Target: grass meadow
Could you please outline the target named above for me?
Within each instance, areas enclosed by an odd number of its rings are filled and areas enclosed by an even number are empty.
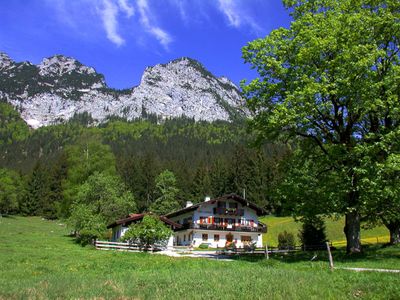
[[[36,217],[2,217],[0,223],[0,299],[145,299],[294,299],[400,299],[400,274],[365,272],[360,273],[342,270],[329,271],[326,253],[319,252],[315,261],[309,259],[316,253],[301,253],[273,256],[268,260],[262,257],[244,257],[236,258],[232,261],[223,261],[184,257],[176,258],[144,253],[132,253],[96,250],[91,247],[82,247],[74,243],[73,239],[68,236],[68,230],[57,221],[46,221]],[[358,256],[346,257],[341,249],[333,252],[335,264],[341,266],[358,266],[400,269],[400,247],[392,247],[382,248],[379,244],[368,248],[366,252]]]
[[[278,240],[277,238],[279,233],[285,230],[294,234],[298,245],[300,245],[298,237],[299,230],[301,227],[301,223],[296,221],[291,217],[283,217],[267,216],[259,219],[260,221],[268,225],[268,233],[263,235],[263,241],[268,243],[271,246],[278,246]],[[346,241],[343,230],[344,224],[344,217],[335,219],[329,218],[325,218],[327,239],[335,246],[346,246]],[[362,243],[365,244],[388,243],[389,239],[389,231],[383,226],[379,226],[372,229],[362,229],[361,232]]]

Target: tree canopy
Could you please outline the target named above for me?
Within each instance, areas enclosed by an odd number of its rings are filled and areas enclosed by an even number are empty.
[[[286,0],[285,5],[290,9],[293,19],[289,29],[283,28],[272,31],[266,38],[253,41],[243,48],[243,58],[260,74],[258,78],[243,86],[250,108],[255,115],[252,126],[260,139],[271,138],[286,142],[290,140],[293,147],[302,149],[303,168],[312,168],[303,171],[302,176],[311,176],[312,180],[304,180],[302,189],[323,190],[325,194],[318,200],[314,197],[301,199],[307,208],[310,202],[325,201],[326,213],[343,213],[346,217],[345,231],[348,252],[361,252],[360,235],[360,220],[369,214],[364,180],[374,181],[378,169],[367,171],[367,160],[389,165],[398,154],[400,114],[400,75],[399,56],[400,24],[399,20],[400,2],[396,0],[312,0]],[[384,187],[377,184],[373,187],[375,195]],[[299,185],[295,180],[290,186]],[[335,182],[335,186],[328,182]]]
[[[123,240],[139,244],[143,248],[148,248],[157,244],[162,244],[164,247],[168,241],[168,239],[172,234],[172,230],[168,227],[160,220],[158,216],[154,215],[145,215],[142,221],[137,223],[132,224],[123,236]]]

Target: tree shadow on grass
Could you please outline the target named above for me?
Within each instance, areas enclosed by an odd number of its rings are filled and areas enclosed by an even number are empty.
[[[382,261],[390,259],[400,259],[400,247],[397,246],[386,248],[382,245],[367,245],[363,247],[363,252],[354,254],[347,254],[345,248],[339,248],[332,251],[333,260],[337,263],[349,263],[373,261]],[[320,251],[307,251],[287,252],[273,253],[269,254],[270,260],[274,260],[285,264],[289,264],[305,262],[329,262],[329,260],[327,251],[318,250]],[[243,261],[253,263],[257,263],[266,260],[265,255],[255,255],[248,254],[244,255],[233,255],[231,258],[238,261]]]
[[[7,219],[16,219],[16,216],[15,215],[1,214],[0,217],[0,222],[2,218]]]

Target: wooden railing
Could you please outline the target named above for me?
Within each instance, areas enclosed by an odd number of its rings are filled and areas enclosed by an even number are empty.
[[[189,223],[187,224],[183,224],[181,228],[179,230],[191,229],[210,230],[234,231],[249,232],[256,232],[263,233],[267,232],[267,227],[259,224],[260,225],[256,227],[244,226],[225,225],[209,224],[197,224]]]
[[[243,216],[244,214],[244,210],[242,209],[228,208],[218,207],[213,209],[214,215],[226,215]]]
[[[137,252],[150,251],[152,252],[161,250],[161,247],[155,246],[148,248],[141,248],[138,244],[134,244],[119,242],[101,241],[97,240],[96,239],[95,244],[96,249],[101,250],[111,250],[124,251]]]

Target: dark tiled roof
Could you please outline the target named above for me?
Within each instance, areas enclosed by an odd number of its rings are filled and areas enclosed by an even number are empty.
[[[125,218],[118,220],[107,226],[107,228],[112,228],[119,225],[124,224],[129,224],[135,221],[141,220],[143,219],[145,215],[153,215],[150,213],[144,213],[140,214],[130,214]],[[170,220],[164,216],[159,216],[159,219],[165,223],[171,226],[175,229],[179,228],[182,226],[181,225],[176,223],[171,220]]]
[[[209,201],[205,201],[200,203],[198,203],[189,207],[186,207],[176,211],[166,214],[165,217],[171,218],[185,213],[188,212],[196,210],[197,208],[206,203],[210,203],[212,204],[218,201],[228,200],[229,199],[234,200],[240,203],[244,206],[250,207],[251,208],[255,210],[259,216],[267,213],[266,212],[263,208],[262,208],[251,202],[237,195],[232,193],[233,194],[229,194],[216,198],[210,199]]]

